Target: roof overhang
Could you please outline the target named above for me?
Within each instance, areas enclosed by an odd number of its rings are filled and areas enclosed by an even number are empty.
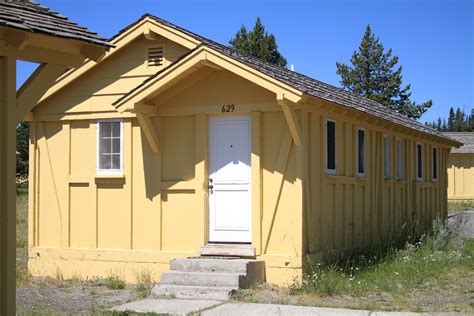
[[[284,100],[290,104],[300,102],[303,96],[303,92],[283,83],[214,50],[204,45],[202,45],[191,51],[179,60],[169,66],[151,77],[114,103],[114,105],[119,112],[132,111],[136,105],[142,104],[146,104],[148,100],[152,99],[171,86],[176,84],[180,81],[203,67],[217,68],[231,72],[265,89],[275,93],[277,100]]]
[[[163,36],[189,49],[195,49],[200,43],[199,41],[171,27],[159,23],[155,20],[147,16],[145,17],[121,31],[109,41],[116,47],[107,51],[101,60],[105,60],[113,56],[131,42],[141,36],[145,36],[145,38],[152,40],[157,38],[157,36]],[[79,66],[67,72],[47,91],[39,101],[40,102],[51,96],[80,76],[92,69],[97,64],[91,61],[87,61],[77,65]]]
[[[26,31],[5,27],[0,27],[0,53],[6,55],[14,55],[17,59],[31,62],[42,63],[48,63],[70,67],[76,67],[80,65],[87,59],[94,61],[99,61],[105,54],[109,47],[77,40],[50,36],[43,34]]]

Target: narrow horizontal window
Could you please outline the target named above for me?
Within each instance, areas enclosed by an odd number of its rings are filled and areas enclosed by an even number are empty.
[[[423,178],[423,149],[422,144],[417,144],[417,176],[418,180],[422,180]]]
[[[329,119],[326,123],[326,156],[327,172],[330,173],[335,173],[336,169],[336,141],[335,137],[336,131],[335,132],[336,127],[336,123],[333,121],[329,121]]]
[[[390,137],[387,135],[385,135],[384,138],[384,179],[391,179],[391,150]]]
[[[433,180],[437,180],[438,176],[438,170],[437,149],[438,148],[434,147],[432,149],[432,176]]]
[[[98,173],[113,173],[115,174],[122,173],[123,155],[123,134],[122,121],[112,120],[108,121],[98,121],[98,133],[97,140],[98,144],[97,151],[97,169]]]
[[[404,178],[404,150],[403,143],[402,139],[397,139],[396,144],[397,173],[397,180],[403,180]]]
[[[364,176],[365,174],[365,131],[361,129],[358,129],[357,137],[358,145],[358,164],[357,162],[358,170],[358,175],[360,176]]]

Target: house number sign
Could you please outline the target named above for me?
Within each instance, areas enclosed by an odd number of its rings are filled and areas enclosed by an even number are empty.
[[[222,110],[221,108],[222,113],[227,113],[234,112],[235,108],[235,105],[233,104],[229,104],[225,105],[222,105]]]

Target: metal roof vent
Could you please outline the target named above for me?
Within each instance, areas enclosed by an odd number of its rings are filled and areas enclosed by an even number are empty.
[[[151,67],[159,66],[163,66],[164,57],[163,50],[164,52],[163,47],[153,47],[148,49],[148,66]]]

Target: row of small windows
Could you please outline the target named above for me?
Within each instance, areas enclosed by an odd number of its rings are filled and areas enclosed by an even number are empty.
[[[336,174],[336,122],[332,120],[326,120],[326,170],[327,174]],[[356,136],[357,148],[357,174],[360,178],[365,176],[366,163],[365,154],[365,130],[358,127]],[[383,140],[384,164],[384,179],[388,180],[392,178],[392,151],[391,138],[389,135],[385,135]],[[404,180],[404,151],[403,140],[397,137],[395,146],[396,154],[396,180]],[[416,148],[417,158],[417,180],[424,180],[423,167],[424,155],[423,144],[418,143]],[[432,165],[432,180],[437,180],[438,176],[438,151],[436,147],[433,147],[431,153]]]

